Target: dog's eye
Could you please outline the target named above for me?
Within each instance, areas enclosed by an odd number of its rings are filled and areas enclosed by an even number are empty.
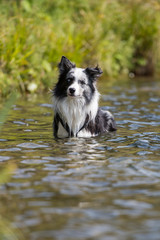
[[[67,81],[69,83],[73,80],[70,78],[68,78]]]
[[[85,85],[85,81],[83,80],[81,80],[79,81],[81,85]]]

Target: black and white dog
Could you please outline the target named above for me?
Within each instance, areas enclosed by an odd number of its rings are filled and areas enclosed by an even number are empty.
[[[53,90],[54,112],[54,119],[53,124],[54,136],[62,138],[65,137],[88,137],[95,136],[99,134],[117,130],[116,129],[116,125],[114,119],[112,115],[109,111],[104,111],[98,107],[99,94],[96,87],[96,82],[98,77],[102,74],[102,70],[98,66],[94,68],[85,68],[87,69],[78,68],[63,55],[61,61],[58,66],[60,72],[58,81]]]

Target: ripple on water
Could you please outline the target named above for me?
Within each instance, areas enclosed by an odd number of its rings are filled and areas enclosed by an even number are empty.
[[[7,156],[0,156],[0,162],[3,162],[11,159],[11,157]]]
[[[17,152],[22,150],[19,148],[14,147],[12,148],[8,148],[0,149],[0,152]]]
[[[29,125],[27,123],[20,121],[13,121],[14,124],[21,125]]]
[[[62,157],[44,157],[41,159],[45,160],[57,162],[62,162],[71,161],[71,159],[70,158]]]
[[[43,144],[39,144],[31,142],[27,142],[19,144],[16,146],[23,148],[28,148],[32,149],[41,148],[47,148],[50,146]]]
[[[8,140],[6,139],[0,139],[0,142],[4,142]]]
[[[132,145],[133,147],[144,148],[149,148],[150,146],[150,145],[149,141],[144,139],[142,139],[135,141]]]
[[[21,163],[26,164],[30,164],[28,165],[33,164],[38,164],[47,163],[48,161],[47,160],[37,159],[25,159],[27,160],[22,160]]]
[[[117,199],[113,202],[117,205],[120,205],[121,207],[135,209],[141,211],[149,209],[152,209],[152,204],[147,203],[145,202],[133,200],[131,200],[123,199],[125,200]]]
[[[150,154],[154,154],[152,152],[148,151],[140,151],[136,153],[140,156],[144,156]]]
[[[53,109],[53,104],[43,103],[44,104],[39,104],[39,106],[47,108],[49,108]]]

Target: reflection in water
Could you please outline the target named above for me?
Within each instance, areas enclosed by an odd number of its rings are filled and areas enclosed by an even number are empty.
[[[69,145],[70,151],[69,153],[68,151],[68,155],[70,155],[70,158],[77,161],[77,160],[86,161],[91,161],[91,160],[95,161],[106,158],[105,157],[104,153],[103,155],[103,151],[101,152],[97,152],[97,148],[99,147],[100,148],[101,146],[96,139],[97,138],[92,138],[91,140],[87,141],[87,139],[81,138],[78,139],[70,140],[66,143],[67,147],[67,149]],[[76,159],[75,157],[76,155]]]
[[[52,134],[52,107],[47,98],[29,99],[20,101],[15,105],[7,121],[3,126],[0,138],[0,167],[12,163],[16,164],[17,168],[9,182],[0,186],[0,214],[6,217],[13,227],[22,233],[24,239],[39,240],[57,239],[62,240],[77,240],[81,239],[116,240],[132,239],[141,240],[159,240],[160,232],[160,210],[159,205],[160,187],[160,87],[157,82],[147,87],[135,85],[127,87],[126,85],[108,90],[103,83],[101,104],[104,108],[113,112],[117,121],[118,132],[93,138],[76,138],[54,139]]]

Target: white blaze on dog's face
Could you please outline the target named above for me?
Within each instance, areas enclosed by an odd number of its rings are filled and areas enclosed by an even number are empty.
[[[68,73],[66,77],[66,80],[68,84],[67,92],[67,96],[72,97],[82,97],[84,92],[88,87],[87,88],[88,82],[88,78],[86,74],[84,69],[80,68],[72,68]]]

